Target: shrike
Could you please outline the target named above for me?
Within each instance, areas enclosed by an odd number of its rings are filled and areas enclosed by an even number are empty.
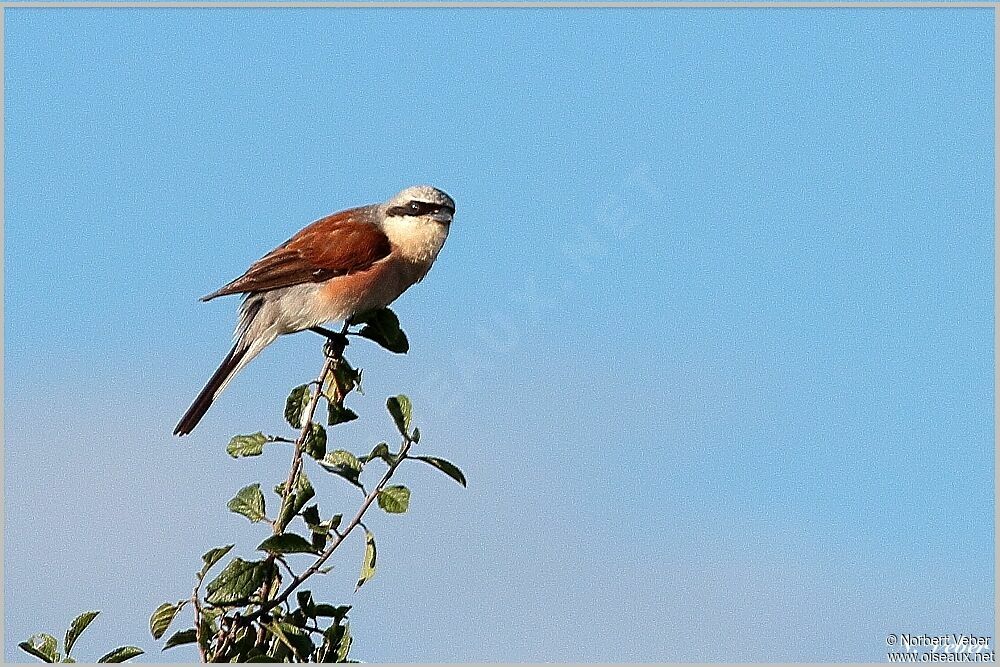
[[[173,434],[182,436],[190,433],[235,375],[280,335],[306,330],[331,321],[340,321],[369,310],[386,307],[411,286],[424,278],[446,240],[455,209],[454,200],[442,191],[426,185],[407,188],[384,203],[349,209],[315,221],[252,265],[242,276],[201,299],[205,301],[229,294],[245,294],[234,336],[234,346],[176,426]]]

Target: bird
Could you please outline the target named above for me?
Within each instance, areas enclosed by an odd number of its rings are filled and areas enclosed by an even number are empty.
[[[426,184],[406,188],[383,203],[346,209],[315,221],[254,263],[243,275],[200,299],[205,302],[227,295],[243,294],[232,348],[177,424],[173,435],[182,436],[190,434],[235,375],[280,336],[310,329],[328,333],[319,326],[327,322],[346,321],[356,315],[388,306],[412,285],[421,281],[434,263],[447,238],[455,211],[455,201],[441,190]]]

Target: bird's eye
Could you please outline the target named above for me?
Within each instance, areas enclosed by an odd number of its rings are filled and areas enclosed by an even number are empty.
[[[436,213],[442,210],[454,211],[451,207],[429,202],[424,202],[415,200],[386,209],[389,216],[421,216]]]

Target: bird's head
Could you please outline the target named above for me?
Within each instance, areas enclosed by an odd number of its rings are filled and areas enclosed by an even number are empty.
[[[455,210],[454,200],[444,192],[431,186],[421,185],[407,188],[387,201],[383,206],[382,228],[394,247],[404,256],[419,265],[429,266],[434,260],[446,240]]]
[[[443,191],[428,185],[417,185],[405,189],[388,200],[385,205],[385,214],[387,218],[402,218],[401,222],[413,224],[430,223],[445,225],[450,225],[455,212],[455,201]]]

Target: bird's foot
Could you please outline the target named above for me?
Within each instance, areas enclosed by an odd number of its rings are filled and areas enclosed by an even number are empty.
[[[309,328],[310,330],[327,338],[327,341],[324,346],[324,353],[331,358],[338,358],[342,355],[344,350],[349,343],[347,336],[343,334],[318,326]]]

